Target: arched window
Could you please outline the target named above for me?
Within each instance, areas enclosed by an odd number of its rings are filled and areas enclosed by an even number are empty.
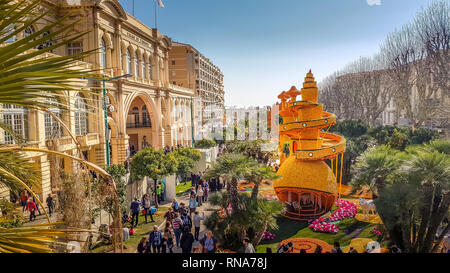
[[[145,127],[151,127],[151,121],[149,113],[146,106],[144,105],[142,108],[142,126]]]
[[[132,110],[132,114],[134,117],[134,121],[135,127],[138,127],[139,123],[139,109],[138,107],[134,107]]]
[[[7,104],[3,104],[3,122],[11,128],[16,135],[24,140],[28,140],[28,110],[25,108],[19,106]],[[5,144],[15,144],[16,142],[12,135],[5,131],[4,134],[4,140]]]
[[[74,103],[75,113],[75,131],[76,135],[84,135],[88,133],[88,106],[85,100],[82,96],[81,94],[78,94],[75,99],[75,105]]]
[[[147,64],[144,56],[142,56],[142,75],[144,76],[142,76],[145,80],[147,77],[147,73],[146,68]]]
[[[131,56],[130,52],[127,48],[126,56],[127,70],[128,75],[129,74],[131,74],[132,69]]]
[[[100,56],[100,65],[104,68],[108,67],[107,66],[106,53],[107,49],[106,47],[106,43],[104,39],[104,38],[101,39]]]
[[[134,64],[135,62],[135,74],[136,78],[140,77],[140,73],[139,60],[137,50],[135,53]]]
[[[53,118],[49,113],[44,113],[45,134],[45,138],[47,139],[60,138],[63,134],[63,129],[60,123]],[[51,98],[48,103],[54,107],[49,108],[50,111],[59,118],[61,119],[62,115],[62,111],[58,106],[58,102],[55,98]]]

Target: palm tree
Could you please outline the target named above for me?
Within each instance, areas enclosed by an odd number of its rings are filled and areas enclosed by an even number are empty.
[[[400,165],[401,161],[398,151],[389,147],[390,146],[381,145],[370,148],[356,159],[356,163],[353,167],[354,178],[351,183],[356,190],[361,188],[361,186],[368,186],[373,194],[373,198],[376,199],[379,194],[388,182],[388,178],[393,172],[397,170]]]
[[[205,179],[209,179],[213,178],[222,177],[226,183],[227,191],[231,205],[233,210],[232,213],[236,213],[239,209],[238,190],[238,184],[239,180],[249,174],[254,168],[257,164],[256,161],[243,155],[237,154],[224,154],[218,158],[216,163],[209,169],[205,175]]]
[[[91,72],[72,69],[70,68],[93,51],[89,51],[77,55],[65,56],[56,56],[48,53],[55,49],[84,36],[87,33],[81,33],[68,38],[66,34],[77,22],[65,24],[66,16],[53,23],[48,24],[30,35],[17,39],[28,28],[46,16],[52,11],[42,12],[37,10],[42,0],[25,0],[21,1],[5,0],[0,0],[0,103],[13,105],[35,110],[49,112],[47,108],[54,107],[68,109],[68,105],[50,103],[51,99],[58,99],[60,90],[73,91],[80,91],[75,79],[79,79],[86,76]],[[46,214],[45,207],[30,187],[38,179],[34,179],[36,171],[29,163],[23,164],[25,160],[21,154],[27,151],[39,152],[69,158],[75,160],[86,167],[97,171],[104,179],[104,183],[112,189],[117,209],[114,216],[114,244],[116,251],[121,245],[121,218],[115,183],[111,176],[99,167],[81,158],[50,150],[26,147],[19,145],[0,145],[0,183],[12,190],[19,188],[25,188],[32,193]],[[30,232],[25,229],[15,229],[17,236],[10,236],[11,231],[1,228],[0,237],[7,240],[0,240],[0,248],[5,251],[20,252],[20,248],[27,244],[25,241],[35,238],[37,230]],[[12,130],[5,124],[0,123],[0,127],[14,136]],[[37,239],[36,244],[48,244],[52,242]],[[13,248],[7,246],[6,242],[14,242],[17,247]],[[55,228],[53,238],[58,238],[59,234]],[[28,248],[29,251],[38,251],[38,248]],[[62,120],[55,118],[59,123]],[[67,131],[67,126],[62,125]],[[21,143],[19,138],[16,143]],[[46,43],[51,40],[52,44]],[[49,46],[39,46],[45,44]]]
[[[381,146],[367,151],[358,159],[355,168],[356,173],[354,185],[367,185],[378,194],[375,203],[379,214],[390,236],[390,240],[400,246],[407,252],[435,252],[438,248],[440,243],[450,228],[449,223],[444,224],[444,220],[448,217],[450,202],[450,157],[448,153],[450,145],[450,140],[436,140],[425,146],[408,146],[404,152],[397,152],[385,146]],[[436,239],[437,230],[441,227],[440,233]]]
[[[273,180],[281,178],[273,171],[273,168],[262,164],[259,164],[253,168],[244,176],[247,181],[252,182],[253,182],[254,185],[252,189],[251,198],[253,201],[257,200],[258,195],[259,191],[259,188],[263,181],[268,180]]]

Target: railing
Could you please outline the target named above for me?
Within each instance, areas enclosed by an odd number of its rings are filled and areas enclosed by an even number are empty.
[[[127,123],[126,126],[128,128],[150,128],[152,127],[150,123],[146,123],[142,122],[143,123]]]

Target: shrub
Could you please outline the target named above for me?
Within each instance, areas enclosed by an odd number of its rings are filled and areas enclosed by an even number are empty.
[[[202,149],[207,149],[216,146],[216,142],[214,140],[210,139],[201,139],[203,140],[196,141],[194,145],[195,148]]]

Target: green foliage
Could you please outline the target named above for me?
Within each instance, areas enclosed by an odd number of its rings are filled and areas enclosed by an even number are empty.
[[[198,149],[208,149],[213,147],[217,145],[216,144],[215,140],[211,139],[203,139],[198,141],[197,140],[194,144],[194,147]]]
[[[225,216],[220,216],[219,209],[207,217],[204,222],[207,228],[212,231],[214,235],[218,240],[221,248],[224,249],[239,250],[242,246],[242,241],[244,237],[248,237],[255,245],[258,244],[264,231],[269,230],[276,230],[278,227],[276,220],[276,215],[280,213],[283,205],[278,201],[271,201],[263,199],[255,202],[247,194],[238,194],[239,205],[239,209],[231,214],[227,212]],[[226,193],[218,193],[211,196],[209,201],[212,205],[226,208],[230,201],[230,196]]]
[[[25,156],[15,152],[0,152],[0,168],[1,168],[13,174],[18,178],[26,184],[31,187],[37,187],[38,181],[40,181],[40,177],[41,177],[39,168],[31,162]],[[8,189],[17,195],[24,189],[22,186],[2,173],[0,173],[0,185],[6,186]]]
[[[181,177],[184,179],[192,172],[195,165],[195,162],[199,161],[201,158],[201,152],[194,148],[187,147],[185,148],[179,148],[174,151],[174,154],[178,162],[176,174]]]
[[[115,182],[117,190],[117,194],[119,199],[120,206],[122,211],[127,210],[128,206],[126,196],[126,184],[127,184],[125,180],[126,170],[124,166],[122,165],[111,165],[106,168],[106,170],[113,178]]]
[[[428,149],[438,151],[436,152],[447,154],[445,155],[450,155],[450,141],[446,140],[432,140],[434,141],[430,141],[430,143],[424,146]]]
[[[226,142],[226,148],[227,152],[232,153],[237,153],[245,155],[254,159],[261,163],[268,164],[269,162],[277,157],[277,150],[268,150],[266,149],[271,142],[267,140],[256,139],[258,140],[235,140]]]
[[[338,122],[337,122],[335,126],[330,127],[330,132],[336,132],[340,134],[341,134],[347,138],[354,138],[359,137],[365,134],[369,128],[368,124],[360,120],[346,120]]]
[[[163,150],[155,150],[152,146],[144,149],[137,152],[132,158],[130,166],[131,166],[130,170],[133,181],[139,180],[147,176],[155,180],[159,180],[167,176],[176,172],[178,163],[176,158],[173,153],[169,153],[165,154]]]
[[[396,154],[400,153],[388,146],[382,145],[370,148],[359,157],[358,157],[354,166],[353,165],[354,178],[351,183],[354,188],[358,190],[362,186],[368,186],[375,195],[383,188],[388,181],[388,177],[400,167],[400,161]]]
[[[444,225],[444,220],[449,217],[450,194],[450,155],[446,153],[450,144],[449,140],[436,140],[425,146],[412,146],[406,147],[403,153],[384,145],[372,148],[359,157],[355,166],[355,178],[352,184],[357,188],[363,185],[369,185],[373,191],[378,212],[390,236],[390,240],[407,252],[420,252],[424,253],[436,251],[442,237],[436,240],[435,235],[439,226],[449,228],[448,223]]]
[[[394,128],[394,130],[391,136],[389,137],[388,142],[389,146],[390,146],[395,149],[402,150],[404,150],[408,142],[408,135],[407,137],[406,133],[402,132],[396,128]]]
[[[7,200],[5,199],[0,199],[0,209],[2,213],[2,216],[0,216],[0,227],[5,228],[11,228],[18,227],[22,226],[25,221],[25,219],[24,219],[19,211],[15,209],[15,205]]]
[[[423,144],[428,142],[438,137],[438,133],[432,130],[423,128],[413,130],[413,129],[409,127],[399,126],[378,126],[370,128],[366,133],[376,139],[377,144],[381,145],[386,144],[390,145],[395,148],[402,150],[407,146],[413,144]]]

